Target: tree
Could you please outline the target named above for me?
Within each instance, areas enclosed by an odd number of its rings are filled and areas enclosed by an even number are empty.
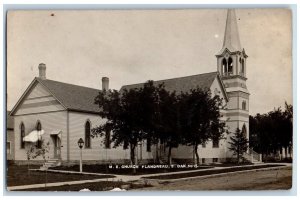
[[[159,87],[158,90],[159,99],[158,104],[158,109],[159,109],[157,113],[158,115],[158,127],[156,131],[157,135],[156,137],[160,139],[160,141],[161,141],[165,142],[167,147],[168,147],[168,164],[170,165],[172,164],[172,160],[171,156],[172,148],[178,147],[178,146],[182,141],[182,135],[180,131],[179,114],[180,116],[179,109],[179,101],[178,97],[175,92],[170,92],[165,90],[164,87]]]
[[[95,99],[95,103],[98,104],[101,110],[99,113],[100,117],[105,118],[107,121],[103,124],[93,129],[92,130],[92,137],[103,136],[108,130],[112,132],[112,140],[115,148],[123,144],[126,149],[129,145],[130,151],[130,159],[132,164],[135,165],[136,161],[135,150],[139,142],[140,142],[147,138],[153,138],[153,128],[152,128],[155,122],[155,92],[156,90],[151,81],[150,81],[141,88],[129,89],[130,90],[124,89],[123,91],[119,92],[115,90],[103,91],[99,92],[99,95]],[[133,170],[135,174],[135,168]]]
[[[237,128],[234,134],[234,136],[231,136],[230,139],[232,141],[228,142],[230,145],[229,150],[233,151],[233,155],[236,155],[237,157],[237,163],[239,164],[241,158],[243,158],[244,153],[247,151],[248,147],[248,143],[249,143],[248,139],[247,139],[245,134],[238,128]]]
[[[211,98],[211,94],[209,90],[204,91],[199,88],[191,89],[189,93],[181,93],[179,102],[180,101],[179,105],[180,113],[180,122],[181,132],[184,138],[184,143],[189,146],[193,146],[196,159],[196,164],[199,165],[200,163],[198,152],[198,146],[206,142],[211,139],[219,140],[225,131],[225,122],[220,120],[220,110],[222,107],[222,99],[217,95]]]
[[[285,110],[282,110],[281,107],[277,108],[265,114],[258,114],[254,117],[250,116],[249,122],[250,134],[250,145],[254,150],[263,155],[263,159],[266,155],[273,154],[277,154],[278,150],[281,152],[282,148],[285,148],[285,152],[287,153],[287,148],[289,147],[291,148],[293,128],[292,120],[293,118],[293,105],[288,105],[285,101]]]

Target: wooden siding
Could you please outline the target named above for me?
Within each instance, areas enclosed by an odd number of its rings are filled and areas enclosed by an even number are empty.
[[[212,142],[211,140],[206,143],[206,147],[204,149],[201,144],[198,147],[198,154],[200,158],[226,158],[226,153],[227,149],[226,148],[226,143],[225,139],[221,139],[219,142],[219,148],[213,148],[212,146]],[[172,149],[172,156],[173,158],[182,159],[192,159],[193,157],[193,148],[194,147],[190,146],[181,145],[177,148]]]
[[[42,128],[45,132],[42,137],[46,143],[49,142],[49,158],[53,158],[54,153],[53,144],[53,140],[50,136],[50,133],[54,130],[62,130],[61,149],[61,153],[62,159],[66,159],[67,153],[66,151],[67,145],[66,137],[67,133],[67,121],[66,119],[67,115],[67,111],[62,111],[60,112],[43,113],[37,114],[25,115],[19,116],[15,116],[14,126],[15,140],[15,160],[27,160],[26,153],[31,144],[26,142],[25,149],[21,149],[20,134],[20,124],[23,122],[25,126],[25,135],[29,134],[33,130],[35,129],[36,124],[38,120],[41,122]],[[39,157],[34,160],[43,160]]]
[[[7,136],[6,141],[9,142],[10,142],[10,153],[5,154],[7,155],[7,160],[14,160],[15,154],[14,156],[15,152],[15,146],[14,131],[12,130],[7,130]],[[7,146],[6,149],[7,151]]]
[[[85,139],[85,124],[88,119],[91,123],[91,128],[93,128],[100,124],[106,122],[97,115],[89,114],[74,112],[69,112],[69,119],[70,125],[69,123],[70,145],[70,160],[79,160],[80,152],[77,142],[79,138]],[[83,148],[82,150],[83,160],[102,160],[104,161],[130,159],[130,153],[129,149],[125,150],[123,149],[123,145],[117,148],[113,148],[113,142],[110,149],[106,149],[103,143],[104,137],[100,138],[94,137],[96,138],[91,138],[91,148]],[[152,152],[146,152],[146,144],[145,141],[141,148],[138,148],[137,155],[142,155],[142,159],[149,159],[153,158]]]
[[[38,113],[54,111],[64,110],[64,108],[40,83],[37,83],[37,84],[33,86],[31,90],[27,96],[19,106],[15,114],[16,115],[22,115],[27,114]]]

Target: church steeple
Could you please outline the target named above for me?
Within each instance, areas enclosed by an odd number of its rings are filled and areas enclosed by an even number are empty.
[[[235,11],[234,9],[229,9],[227,12],[227,17],[225,30],[224,37],[223,45],[222,50],[225,50],[226,47],[230,52],[240,51],[240,52],[242,51],[240,41],[236,18]]]
[[[225,77],[228,78],[234,76],[239,76],[245,78],[246,76],[246,60],[247,56],[243,48],[241,47],[239,35],[237,21],[235,11],[234,9],[229,9],[227,12],[226,27],[225,25],[224,39],[222,49],[220,50],[216,56],[217,58],[218,66],[218,70],[221,76],[221,77]]]

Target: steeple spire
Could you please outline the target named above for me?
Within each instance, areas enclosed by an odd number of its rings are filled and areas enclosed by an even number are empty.
[[[225,29],[224,38],[222,50],[219,52],[221,53],[227,48],[230,52],[234,52],[238,51],[242,52],[238,30],[237,22],[236,18],[235,11],[234,9],[228,9],[227,14],[226,26]]]

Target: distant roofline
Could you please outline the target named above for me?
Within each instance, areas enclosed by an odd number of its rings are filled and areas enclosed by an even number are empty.
[[[215,73],[218,74],[218,71],[212,71],[214,72],[210,72],[199,74],[190,75],[181,77],[171,78],[159,80],[153,80],[155,82],[166,81],[178,79],[184,78],[188,78],[190,77],[202,75]],[[121,89],[124,87],[129,86],[131,86],[143,84],[147,82],[143,82],[141,83],[137,83],[125,85],[122,86]],[[150,78],[149,80],[146,81],[152,80]]]

